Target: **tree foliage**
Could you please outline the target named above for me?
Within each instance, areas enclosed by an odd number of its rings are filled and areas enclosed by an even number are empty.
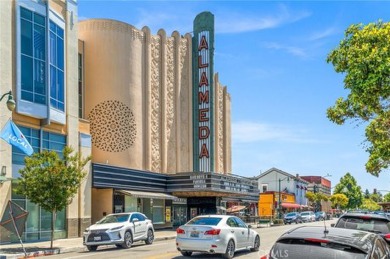
[[[45,210],[52,213],[52,223],[51,248],[53,244],[54,223],[56,212],[63,210],[71,203],[72,199],[77,192],[81,183],[85,177],[84,166],[89,162],[90,157],[84,158],[78,153],[71,155],[74,150],[70,147],[63,148],[63,159],[54,151],[43,151],[39,153],[35,153],[31,156],[25,158],[25,167],[19,171],[21,176],[20,176],[15,192],[25,196],[32,202],[39,205]]]
[[[332,201],[332,207],[335,208],[339,209],[340,208],[345,208],[347,205],[349,200],[347,196],[341,193],[336,193],[338,194],[333,194],[330,198],[331,203]]]
[[[390,193],[388,193],[384,195],[383,200],[385,202],[390,202]]]
[[[341,97],[337,99],[335,105],[327,109],[327,117],[333,122],[340,125],[344,124],[347,119],[355,119],[357,123],[364,123],[368,125],[365,130],[366,144],[365,149],[369,154],[369,158],[366,164],[366,170],[373,175],[378,176],[380,172],[389,167],[390,163],[390,23],[379,21],[368,25],[358,24],[354,24],[347,28],[344,39],[340,42],[339,46],[330,52],[327,58],[327,62],[332,64],[336,72],[345,74],[344,84],[344,88],[351,91],[346,99]]]
[[[340,182],[336,185],[334,190],[334,194],[344,194],[347,198],[348,196],[348,203],[346,206],[346,208],[354,209],[359,207],[362,204],[363,200],[363,196],[361,188],[357,183],[355,179],[350,173],[346,173],[343,177],[340,178]]]
[[[363,202],[361,206],[361,209],[363,209],[371,211],[380,210],[381,208],[381,206],[377,204],[378,203],[371,199],[367,199],[365,198],[364,197]]]

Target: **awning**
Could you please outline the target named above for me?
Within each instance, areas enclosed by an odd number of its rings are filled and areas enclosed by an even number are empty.
[[[139,198],[143,198],[160,199],[167,199],[172,200],[177,199],[177,197],[163,193],[146,192],[140,191],[121,190],[115,190],[118,192],[127,195]]]
[[[226,212],[231,213],[240,211],[246,208],[246,206],[233,206],[229,208],[226,210]]]
[[[294,203],[281,203],[281,206],[284,208],[300,208],[301,206],[301,205]]]

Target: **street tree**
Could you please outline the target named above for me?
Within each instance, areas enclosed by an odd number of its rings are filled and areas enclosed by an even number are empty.
[[[305,197],[309,200],[310,204],[312,204],[315,208],[319,208],[321,204],[321,201],[328,201],[329,199],[330,198],[326,195],[322,193],[316,193],[308,191],[305,195]]]
[[[62,158],[56,151],[48,151],[36,152],[31,156],[25,158],[25,167],[19,171],[20,175],[15,192],[24,196],[32,202],[39,205],[45,210],[51,213],[52,217],[51,222],[51,243],[50,247],[53,248],[54,229],[56,217],[56,213],[65,209],[71,202],[73,198],[78,191],[80,185],[86,175],[84,168],[86,164],[90,161],[90,157],[83,158],[81,154],[76,152],[72,155],[73,150],[70,146],[63,149]]]
[[[331,203],[332,201],[332,207],[337,209],[344,208],[348,205],[348,200],[349,200],[347,196],[343,194],[339,193],[337,194],[333,194],[330,198]]]
[[[384,195],[383,200],[385,202],[390,202],[390,193],[388,193]]]
[[[371,211],[380,210],[381,208],[381,206],[377,204],[378,203],[371,199],[367,199],[365,198],[364,197],[363,202],[360,208],[363,209]]]
[[[375,202],[377,202],[375,203],[381,202],[383,201],[383,197],[381,193],[380,192],[376,192],[376,193],[371,194],[369,198],[370,199]]]
[[[363,200],[363,196],[361,188],[357,183],[354,177],[348,172],[342,177],[340,179],[339,183],[335,186],[334,190],[334,194],[340,194],[338,193],[344,194],[347,198],[348,196],[348,203],[346,207],[347,208],[353,208],[353,209],[357,208],[361,205]]]
[[[350,91],[346,98],[341,97],[337,99],[334,106],[327,109],[327,117],[333,122],[339,125],[343,124],[348,120],[354,120],[357,125],[366,125],[365,132],[365,143],[364,148],[370,154],[365,166],[366,171],[376,176],[389,167],[390,163],[390,53],[390,22],[377,21],[376,23],[350,25],[345,32],[345,38],[340,42],[339,46],[330,52],[327,57],[327,62],[332,64],[336,72],[345,74],[344,88]]]
[[[368,189],[365,190],[364,198],[368,199],[369,197],[370,199],[370,194]]]

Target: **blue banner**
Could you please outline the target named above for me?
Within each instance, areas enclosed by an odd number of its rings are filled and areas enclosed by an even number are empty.
[[[8,143],[18,148],[22,151],[29,156],[33,154],[33,149],[22,133],[19,129],[12,121],[13,120],[9,120],[3,128],[0,133],[0,137],[6,141]]]

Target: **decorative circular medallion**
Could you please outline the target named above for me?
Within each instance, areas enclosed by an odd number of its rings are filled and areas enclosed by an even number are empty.
[[[120,152],[127,149],[133,145],[136,137],[136,125],[134,115],[128,106],[116,100],[107,100],[95,106],[91,111],[89,115],[91,136],[92,136],[92,144],[102,150],[110,152]]]

